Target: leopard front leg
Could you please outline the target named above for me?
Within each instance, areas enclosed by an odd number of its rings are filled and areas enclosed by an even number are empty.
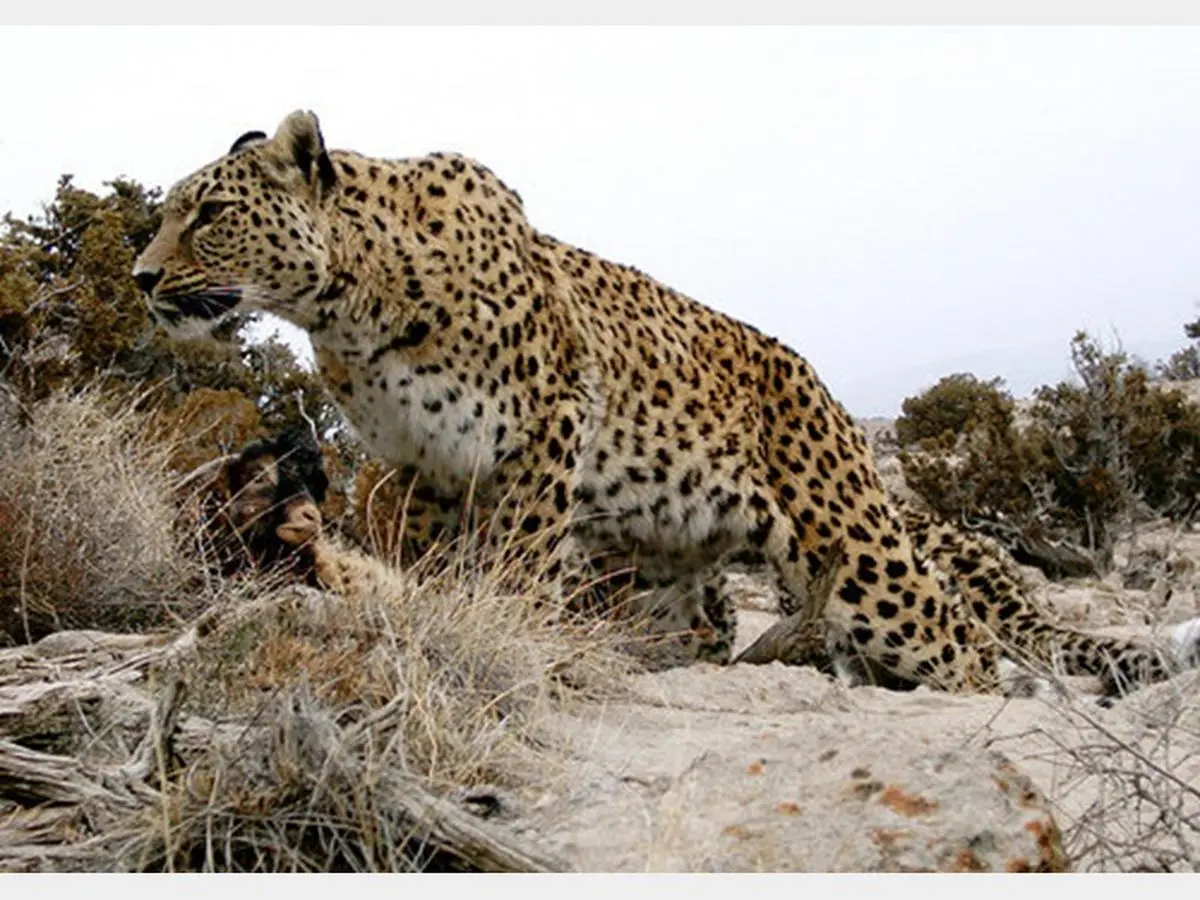
[[[575,505],[573,498],[578,479],[578,435],[568,439],[558,429],[550,439],[543,438],[550,430],[544,426],[519,451],[508,454],[492,468],[487,479],[487,541],[494,551],[520,558],[524,569],[551,584],[556,615],[564,609],[574,581],[569,577],[572,565],[580,558],[571,532]]]
[[[736,616],[732,599],[722,588],[723,566],[715,565],[682,572],[653,559],[633,560],[617,554],[592,563],[603,573],[580,605],[590,613],[626,623],[634,636],[625,644],[625,649],[652,669],[668,668],[698,662],[709,662],[723,666],[730,661],[736,634]]]

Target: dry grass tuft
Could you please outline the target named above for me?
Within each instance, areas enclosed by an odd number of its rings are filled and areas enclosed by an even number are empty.
[[[168,447],[148,437],[146,418],[131,411],[132,397],[105,397],[96,389],[57,392],[28,410],[26,424],[9,415],[0,424],[0,644],[34,640],[56,629],[85,627],[129,631],[195,612],[181,588],[198,571],[177,540]]]
[[[388,706],[404,738],[394,749],[405,772],[418,773],[437,789],[483,782],[508,783],[529,765],[528,746],[513,738],[567,687],[574,695],[608,694],[614,673],[631,665],[612,648],[616,635],[600,622],[588,631],[548,619],[543,610],[551,607],[553,588],[522,552],[496,551],[470,557],[459,551],[452,560],[429,558],[403,574],[364,556],[348,553],[358,571],[340,596],[289,589],[231,611],[204,641],[196,660],[206,708],[223,716],[257,716],[267,697],[299,689],[346,721],[368,716]]]

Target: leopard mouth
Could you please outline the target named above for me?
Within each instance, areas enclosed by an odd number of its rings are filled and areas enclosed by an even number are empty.
[[[151,306],[151,313],[159,323],[168,328],[176,327],[189,321],[213,322],[233,310],[242,301],[242,290],[235,288],[215,288],[198,291],[155,298]]]

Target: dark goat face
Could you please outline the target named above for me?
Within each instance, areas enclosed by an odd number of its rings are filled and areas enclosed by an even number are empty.
[[[320,534],[322,522],[318,504],[324,500],[329,482],[324,470],[321,452],[312,438],[299,429],[287,429],[275,438],[259,440],[248,444],[227,468],[226,476],[231,496],[229,515],[237,533],[258,564],[273,563],[292,555]]]

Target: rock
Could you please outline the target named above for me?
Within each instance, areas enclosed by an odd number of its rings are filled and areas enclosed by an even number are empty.
[[[601,716],[560,717],[555,723],[559,735],[578,748],[580,766],[554,802],[543,801],[523,822],[542,843],[577,869],[588,871],[792,871],[819,872],[902,871],[1063,871],[1068,868],[1058,827],[1043,796],[1005,755],[964,741],[963,734],[866,713],[858,698],[889,702],[887,691],[844,687],[810,669],[772,666],[696,667],[639,677],[632,700],[609,706]],[[931,711],[965,701],[921,690],[907,694],[906,706]]]

